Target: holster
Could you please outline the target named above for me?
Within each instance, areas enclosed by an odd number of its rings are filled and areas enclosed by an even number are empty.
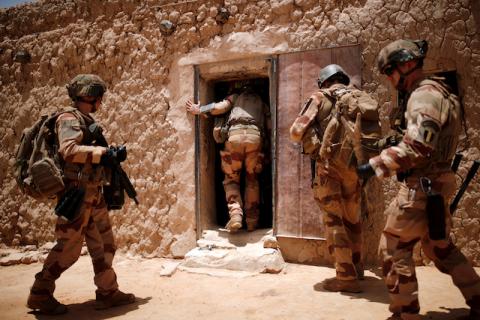
[[[55,212],[57,216],[62,216],[69,220],[69,221],[73,221],[78,215],[85,196],[85,189],[78,187],[72,187],[65,192],[59,200],[55,208]]]
[[[430,239],[435,240],[442,240],[446,238],[446,230],[445,215],[446,213],[444,204],[444,200],[442,195],[431,191],[427,193],[427,200],[426,209],[428,217],[428,225],[429,235]]]

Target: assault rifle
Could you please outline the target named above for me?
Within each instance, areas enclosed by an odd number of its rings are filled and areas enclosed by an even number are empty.
[[[103,188],[104,195],[108,210],[118,210],[122,208],[124,203],[124,192],[126,192],[129,198],[133,199],[136,204],[140,204],[136,198],[137,193],[126,173],[121,166],[119,161],[114,157],[109,160],[108,166],[112,169],[111,178],[111,183]],[[116,147],[109,147],[107,142],[103,134],[102,128],[95,123],[89,126],[89,131],[92,135],[97,145],[109,148],[118,152],[121,148],[125,148],[124,146]],[[125,154],[126,150],[124,150]]]
[[[474,177],[480,166],[480,161],[475,159],[467,174],[465,179],[460,187],[460,188],[450,205],[450,211],[453,216],[453,214],[457,207],[459,202],[466,190],[469,184]],[[452,165],[452,170],[455,172],[458,167],[459,164],[461,159],[461,155],[456,154]]]

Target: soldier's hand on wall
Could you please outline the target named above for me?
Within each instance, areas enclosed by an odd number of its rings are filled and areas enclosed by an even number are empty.
[[[195,115],[201,114],[200,113],[200,104],[196,104],[194,103],[190,100],[189,99],[186,103],[186,108],[187,112],[191,113]]]

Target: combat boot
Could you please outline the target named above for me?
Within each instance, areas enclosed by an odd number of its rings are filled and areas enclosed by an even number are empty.
[[[247,216],[246,221],[247,227],[247,231],[251,232],[256,230],[258,226],[258,219],[249,219]]]
[[[27,307],[38,312],[49,315],[58,315],[66,313],[68,311],[67,307],[59,302],[50,294],[38,294],[30,293],[27,302]]]
[[[418,314],[404,313],[394,313],[386,320],[420,320],[421,318],[422,317]]]
[[[117,290],[112,293],[105,295],[100,294],[96,292],[96,298],[95,309],[100,310],[123,305],[130,304],[135,302],[135,298],[134,294],[129,293],[125,293],[119,290]]]
[[[357,279],[359,280],[363,280],[365,279],[364,272],[364,264],[361,262],[358,263],[354,265],[357,275]]]
[[[336,292],[343,292],[358,293],[362,292],[362,291],[358,282],[359,281],[355,279],[353,280],[342,280],[335,278],[325,279],[323,286],[324,289],[329,291]]]
[[[238,213],[234,213],[230,215],[230,219],[227,224],[226,227],[230,232],[235,232],[241,228],[242,226],[242,214]]]

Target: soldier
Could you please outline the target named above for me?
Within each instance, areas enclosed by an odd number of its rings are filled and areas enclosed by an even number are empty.
[[[186,107],[187,111],[196,115],[201,114],[206,117],[210,115],[215,116],[229,113],[227,121],[228,135],[224,150],[220,152],[221,156],[221,167],[225,176],[223,182],[230,219],[225,227],[233,233],[242,227],[243,213],[246,217],[247,231],[253,231],[258,227],[259,215],[259,189],[258,174],[262,171],[264,156],[262,149],[266,135],[269,113],[267,107],[260,96],[255,90],[252,81],[239,81],[234,85],[240,89],[239,93],[234,93],[226,97],[223,101],[202,106],[187,100]],[[244,205],[241,197],[240,180],[242,168],[246,171],[245,180]]]
[[[108,162],[115,158],[119,161],[126,160],[126,149],[118,154],[107,148],[93,145],[88,128],[95,120],[89,115],[100,108],[103,95],[106,89],[104,81],[99,76],[88,74],[82,74],[73,78],[67,87],[69,95],[73,102],[73,108],[57,117],[55,130],[59,148],[58,152],[63,162],[63,170],[66,190],[76,187],[81,187],[85,191],[84,198],[76,216],[71,220],[65,219],[62,215],[58,217],[55,230],[57,240],[44,263],[43,269],[35,275],[35,279],[28,298],[27,307],[48,314],[61,314],[67,312],[67,308],[53,297],[55,286],[55,280],[79,258],[84,238],[91,256],[95,275],[94,280],[96,287],[96,309],[102,309],[135,302],[135,295],[124,293],[118,289],[116,275],[112,267],[112,263],[116,247],[104,197],[102,193],[102,186],[105,182],[105,168],[101,163]]]
[[[419,319],[418,287],[412,253],[415,244],[420,241],[424,252],[435,264],[440,271],[449,274],[462,293],[471,309],[471,319],[480,319],[480,279],[467,259],[453,243],[449,235],[451,220],[448,203],[455,190],[455,177],[450,165],[458,144],[461,127],[462,109],[458,98],[440,78],[428,78],[424,76],[422,66],[428,48],[426,41],[397,40],[384,47],[380,52],[378,58],[378,69],[401,94],[406,94],[406,111],[402,122],[406,123],[405,135],[399,144],[383,150],[380,155],[370,159],[368,163],[358,168],[359,175],[365,178],[375,174],[381,179],[397,173],[401,189],[387,210],[387,220],[380,243],[380,248],[384,261],[383,265],[385,280],[391,299],[390,310],[393,314],[391,319]]]
[[[353,93],[357,96],[367,97],[368,101],[372,100],[373,112],[376,116],[376,122],[372,120],[372,126],[379,129],[377,104],[365,93],[349,85],[351,79],[339,65],[331,64],[320,70],[318,84],[320,90],[311,96],[290,128],[291,139],[295,142],[302,142],[304,153],[310,154],[315,161],[316,172],[313,184],[314,196],[320,208],[324,213],[324,223],[326,230],[328,247],[335,260],[336,277],[324,281],[324,289],[331,291],[340,291],[357,293],[361,291],[358,279],[363,279],[362,238],[362,230],[360,210],[361,194],[361,185],[356,172],[356,162],[353,156],[353,146],[345,128],[340,129],[338,121],[339,114],[347,110],[339,111],[339,101],[354,101],[345,99]],[[330,149],[329,155],[325,155],[322,149]],[[320,148],[318,141],[322,141]],[[343,109],[349,109],[348,105]]]

